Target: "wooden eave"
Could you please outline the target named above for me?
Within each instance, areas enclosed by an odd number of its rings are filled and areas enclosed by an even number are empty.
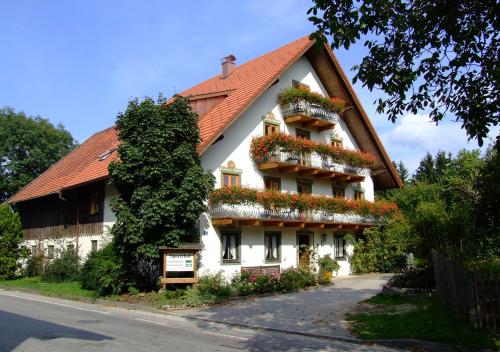
[[[294,173],[300,176],[307,176],[314,177],[320,179],[330,179],[333,181],[346,182],[344,183],[362,182],[365,177],[354,174],[345,173],[328,170],[305,165],[291,163],[272,161],[267,162],[263,162],[258,165],[259,170],[264,171],[276,171],[280,173]]]
[[[212,225],[219,227],[240,227],[257,226],[277,228],[289,228],[312,229],[310,230],[319,229],[331,229],[354,230],[360,230],[374,226],[373,224],[361,223],[358,224],[354,223],[322,222],[305,220],[285,219],[264,220],[243,218],[230,218],[227,217],[223,218],[216,218],[212,219]]]
[[[319,118],[314,117],[303,114],[297,114],[289,116],[284,118],[285,123],[293,123],[301,125],[301,127],[310,129],[312,128],[316,129],[320,132],[332,129],[335,127],[335,124],[326,120]]]
[[[351,108],[344,111],[342,117],[358,146],[362,151],[373,153],[376,157],[376,161],[372,168],[378,170],[377,176],[373,174],[375,189],[402,188],[402,183],[384,147],[366,113],[362,105],[339,62],[329,47],[327,43],[323,44],[315,44],[305,54],[319,77],[325,88],[330,96],[339,97],[345,100],[351,104]]]

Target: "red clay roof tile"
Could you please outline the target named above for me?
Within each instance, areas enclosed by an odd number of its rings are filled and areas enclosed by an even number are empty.
[[[184,97],[221,92],[226,92],[227,96],[204,115],[200,117],[199,124],[202,141],[197,149],[202,154],[207,148],[223,131],[231,123],[278,78],[280,74],[292,64],[315,43],[306,36],[239,66],[227,77],[223,79],[219,74],[181,93]],[[115,151],[104,160],[99,160],[100,155],[119,146],[115,127],[111,127],[95,134],[88,139],[80,146],[56,163],[9,199],[8,203],[15,203],[56,193],[62,190],[108,177],[108,166],[117,156]]]

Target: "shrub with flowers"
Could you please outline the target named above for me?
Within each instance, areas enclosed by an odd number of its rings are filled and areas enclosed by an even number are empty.
[[[301,212],[309,212],[313,210],[322,211],[333,214],[342,214],[349,213],[364,216],[372,216],[378,218],[385,217],[395,213],[398,209],[396,204],[386,201],[378,201],[372,202],[365,200],[356,200],[336,198],[324,195],[300,194],[295,194],[270,190],[261,191],[256,189],[249,188],[235,187],[231,188],[225,187],[226,188],[217,189],[212,192],[209,197],[210,205],[215,206],[225,204],[237,205],[238,204],[257,204],[262,206],[266,209],[295,209]]]
[[[303,101],[320,106],[321,107],[326,110],[340,112],[343,110],[346,105],[345,101],[339,98],[332,98],[330,99],[325,97],[319,93],[315,92],[312,92],[309,90],[299,86],[300,87],[292,87],[281,90],[277,97],[277,102],[282,108],[289,104],[295,104]]]
[[[349,165],[355,167],[368,167],[375,162],[376,158],[373,154],[342,148],[327,144],[296,137],[283,133],[277,133],[269,135],[254,137],[251,143],[251,153],[255,161],[259,163],[272,160],[272,154],[281,149],[288,152],[297,153],[309,153],[314,152],[323,158],[330,158],[334,162]]]

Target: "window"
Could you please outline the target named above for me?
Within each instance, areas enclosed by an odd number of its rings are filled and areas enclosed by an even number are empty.
[[[54,245],[48,245],[47,258],[49,259],[53,259],[54,257]]]
[[[98,241],[96,240],[91,240],[91,250],[92,252],[96,252],[98,249]]]
[[[354,191],[354,199],[357,200],[364,200],[364,192],[362,191]]]
[[[67,246],[67,250],[70,251],[74,251],[75,249],[74,245],[72,244],[68,244]]]
[[[310,91],[310,86],[301,82],[297,80],[292,80],[292,84],[293,88],[300,88],[307,91]]]
[[[221,233],[222,249],[222,263],[239,263],[240,237],[240,233],[235,231]]]
[[[296,129],[296,135],[298,138],[302,138],[308,140],[312,139],[311,138],[310,131],[305,130],[297,128]]]
[[[266,262],[280,261],[280,247],[281,233],[277,232],[266,232],[265,235],[265,256]]]
[[[223,187],[239,187],[240,185],[240,175],[236,174],[227,173],[223,173]]]
[[[37,254],[37,247],[36,245],[32,245],[31,248],[31,254],[32,256],[36,256]]]
[[[335,235],[334,238],[334,254],[335,258],[344,258],[345,254],[345,239],[344,235]]]
[[[281,179],[276,177],[272,177],[266,176],[264,177],[265,189],[267,190],[280,191],[281,189]]]
[[[98,193],[92,193],[90,199],[90,215],[95,215],[99,213],[100,211],[100,198]]]
[[[279,133],[279,125],[268,122],[264,122],[264,133],[265,135],[269,135]]]
[[[332,194],[334,198],[338,198],[343,199],[345,198],[345,189],[342,187],[336,186],[332,186]]]
[[[312,182],[308,180],[297,180],[297,192],[300,194],[311,194],[312,192]]]
[[[343,148],[343,144],[342,140],[334,139],[332,139],[331,142],[332,146],[339,148]]]

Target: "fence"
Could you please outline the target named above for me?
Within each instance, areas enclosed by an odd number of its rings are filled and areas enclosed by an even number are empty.
[[[476,273],[465,268],[457,264],[440,254],[436,251],[432,249],[432,256],[434,267],[434,276],[438,293],[447,303],[453,307],[458,314],[475,328],[490,328],[498,331],[500,320],[500,282],[497,278],[479,277]]]

